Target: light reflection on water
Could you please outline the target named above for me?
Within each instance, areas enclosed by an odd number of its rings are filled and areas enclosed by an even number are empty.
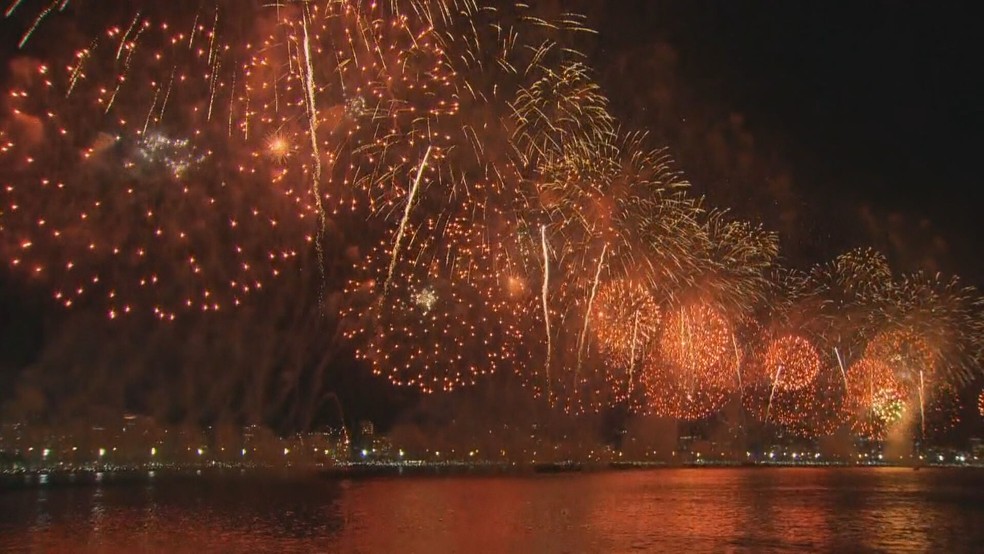
[[[47,483],[0,480],[0,550],[72,552],[312,552],[434,552],[815,551],[977,551],[984,545],[984,472],[971,470],[851,469],[750,469],[682,469],[503,477],[409,477],[342,480],[313,477],[240,476],[236,474],[181,477],[161,474],[124,477],[105,475],[98,480],[48,477]]]

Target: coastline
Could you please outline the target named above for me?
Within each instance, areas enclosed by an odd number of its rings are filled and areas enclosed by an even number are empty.
[[[123,481],[163,478],[256,477],[295,479],[299,478],[350,479],[405,477],[445,477],[488,476],[521,477],[562,474],[594,474],[611,472],[673,470],[796,469],[951,469],[982,470],[984,466],[979,464],[922,464],[854,463],[838,462],[816,463],[756,462],[734,463],[693,463],[631,462],[593,463],[564,462],[554,463],[514,463],[510,462],[468,463],[355,463],[326,466],[313,465],[273,466],[242,464],[103,466],[27,468],[0,471],[0,487],[14,483],[44,485],[52,483],[67,484],[98,484],[104,480]]]

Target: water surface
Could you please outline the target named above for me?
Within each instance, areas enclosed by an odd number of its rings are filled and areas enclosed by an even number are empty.
[[[398,477],[361,479],[228,474],[199,476],[128,476],[76,477],[74,484],[50,476],[43,485],[34,477],[0,481],[0,550],[63,552],[579,552],[810,552],[895,552],[906,551],[969,552],[984,549],[984,471],[962,469],[780,468],[744,468],[740,469],[670,469],[517,476]]]

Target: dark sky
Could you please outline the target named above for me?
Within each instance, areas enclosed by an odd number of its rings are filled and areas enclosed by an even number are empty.
[[[984,41],[975,19],[960,4],[879,2],[733,2],[634,0],[583,1],[591,25],[600,30],[591,56],[618,115],[633,128],[647,129],[672,149],[696,187],[707,194],[712,205],[728,207],[781,233],[788,261],[798,266],[821,261],[854,246],[871,245],[885,252],[898,270],[928,269],[960,274],[971,284],[984,285],[984,267],[978,254],[982,227],[979,221],[980,157],[984,124]]]

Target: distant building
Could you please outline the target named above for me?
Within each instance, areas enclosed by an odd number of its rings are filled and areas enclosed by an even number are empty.
[[[353,443],[354,451],[362,455],[363,459],[374,450],[375,430],[374,425],[371,421],[363,420],[359,422],[357,435]]]

